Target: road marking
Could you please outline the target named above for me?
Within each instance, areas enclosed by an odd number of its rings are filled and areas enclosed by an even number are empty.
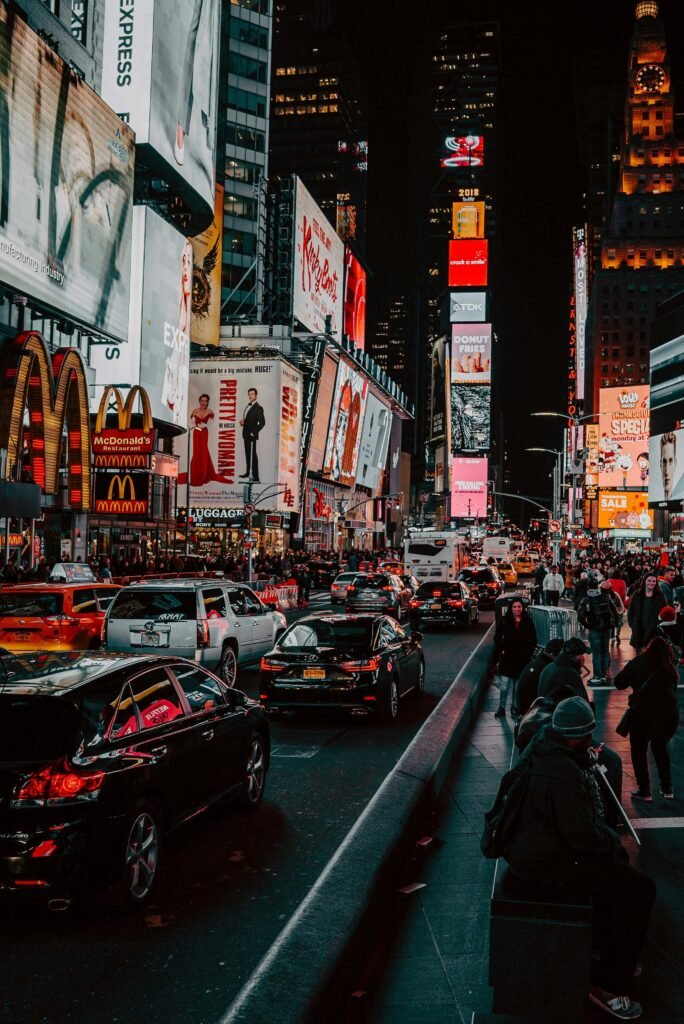
[[[318,746],[310,747],[287,747],[284,746],[271,748],[271,757],[292,758],[311,758],[317,754],[322,749]]]
[[[684,826],[684,817],[674,817],[670,818],[642,818],[630,819],[633,827],[637,829],[679,828]]]

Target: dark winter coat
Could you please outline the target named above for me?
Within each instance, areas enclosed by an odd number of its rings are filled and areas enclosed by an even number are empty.
[[[527,664],[531,657],[537,644],[536,628],[528,612],[523,612],[520,625],[516,628],[513,616],[509,609],[499,622],[496,628],[494,642],[496,655],[498,660],[498,670],[502,675],[516,679]]]
[[[554,885],[567,871],[578,857],[616,860],[621,849],[618,837],[603,821],[592,795],[591,782],[584,770],[587,765],[586,755],[572,751],[548,725],[532,741],[523,756],[530,759],[530,776],[527,790],[517,823],[516,835],[505,857],[514,873],[522,879]]]
[[[570,655],[562,653],[557,656],[555,660],[542,671],[537,690],[537,697],[547,697],[561,684],[572,688],[577,696],[581,697],[591,703],[586,689],[582,681],[578,660]]]
[[[515,736],[515,746],[522,752],[541,728],[549,723],[551,719],[556,706],[555,700],[543,697],[538,697],[533,702],[518,724]]]
[[[537,696],[537,691],[540,677],[543,670],[554,661],[553,657],[543,651],[538,655],[532,658],[519,675],[516,684],[514,705],[520,715],[524,715],[530,707]]]
[[[644,599],[644,593],[640,590],[633,594],[628,609],[628,623],[632,630],[630,645],[639,650],[644,647],[656,634],[658,626],[658,616],[660,611],[665,605],[665,600],[660,590],[656,589],[650,601],[650,607],[646,624],[642,623],[642,610]]]
[[[577,608],[578,619],[582,625],[590,631],[607,632],[615,628],[618,622],[618,614],[617,605],[612,595],[612,591],[602,590],[597,587],[589,589]]]
[[[632,686],[633,692],[629,698],[629,705],[633,710],[630,716],[630,731],[652,740],[666,742],[675,734],[679,721],[679,714],[676,687],[676,678],[672,678],[661,670],[650,653],[646,651],[627,663],[614,679],[614,686],[621,691]]]

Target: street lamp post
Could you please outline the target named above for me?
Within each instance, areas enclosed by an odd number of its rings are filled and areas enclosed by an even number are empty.
[[[560,462],[562,454],[560,450],[541,447],[530,447],[525,449],[526,451],[548,453],[555,455],[555,460],[553,470],[553,490],[552,511],[549,515],[549,539],[551,539],[551,531],[550,526],[552,518],[557,520],[560,519],[560,488],[561,466]],[[556,564],[559,559],[559,540],[555,536],[552,542],[553,559]]]

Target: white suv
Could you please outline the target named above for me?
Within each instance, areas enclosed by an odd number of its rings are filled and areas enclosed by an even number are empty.
[[[256,661],[274,646],[287,625],[284,615],[265,606],[248,586],[230,582],[190,579],[169,581],[151,580],[130,584],[120,589],[108,611],[103,630],[103,643],[107,650],[115,652],[155,653],[188,658],[219,674],[230,688],[235,685],[238,665]]]

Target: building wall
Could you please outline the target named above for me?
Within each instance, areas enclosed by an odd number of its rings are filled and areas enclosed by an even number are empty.
[[[104,8],[106,0],[40,0],[17,0],[17,7],[24,12],[31,28],[45,39],[50,41],[61,57],[74,68],[95,91],[99,93],[101,84]]]

